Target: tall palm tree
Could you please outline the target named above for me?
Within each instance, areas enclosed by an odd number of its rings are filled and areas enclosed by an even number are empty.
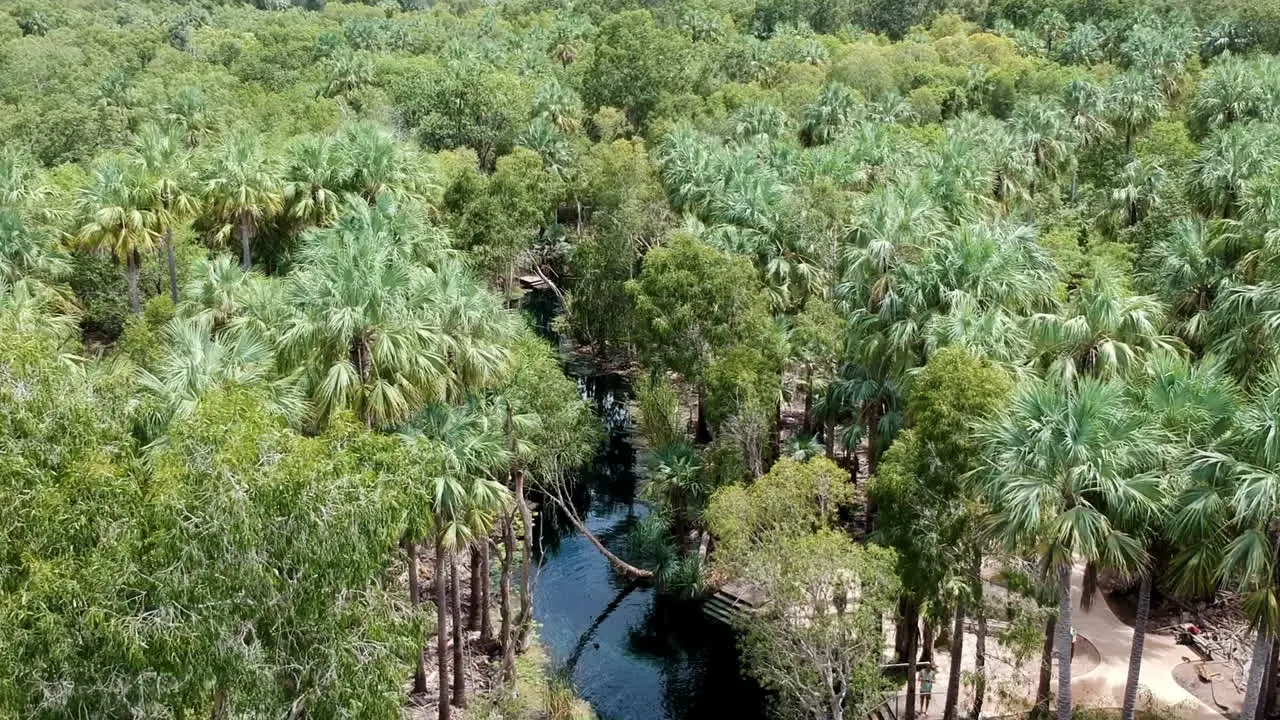
[[[1230,425],[1237,403],[1236,387],[1219,363],[1211,361],[1195,363],[1185,357],[1169,353],[1156,353],[1149,357],[1142,374],[1135,377],[1131,386],[1132,403],[1155,429],[1156,455],[1151,469],[1159,478],[1162,489],[1159,522],[1134,526],[1134,536],[1151,545],[1160,541],[1160,533],[1167,539],[1161,545],[1173,545],[1175,552],[1203,557],[1206,549],[1219,544],[1203,537],[1198,528],[1189,526],[1182,514],[1197,508],[1203,509],[1196,494],[1200,490],[1189,472],[1189,461],[1195,452],[1216,442]],[[1139,570],[1139,597],[1122,710],[1122,720],[1134,720],[1146,628],[1152,591],[1158,576],[1169,573],[1169,566],[1149,553],[1148,563]],[[1184,567],[1195,568],[1194,562]]]
[[[0,209],[0,293],[12,292],[21,287],[25,295],[38,298],[69,311],[73,305],[71,294],[60,284],[72,271],[67,257],[51,240],[51,234],[40,228],[29,227],[17,213]]]
[[[347,212],[334,227],[312,230],[304,239],[297,269],[289,278],[287,301],[296,310],[281,337],[282,356],[287,366],[301,369],[314,406],[315,422],[322,423],[339,410],[350,409],[369,427],[384,427],[398,424],[414,416],[426,402],[443,397],[448,372],[446,351],[439,329],[430,320],[423,305],[415,300],[433,282],[426,267],[413,261],[414,229],[400,224],[403,210],[385,197],[372,209],[358,198],[349,203]]]
[[[147,197],[146,179],[138,166],[119,158],[111,158],[98,164],[92,171],[89,184],[81,189],[76,200],[76,210],[83,220],[76,234],[82,245],[92,251],[110,253],[112,257],[125,262],[130,308],[135,315],[141,312],[141,295],[139,277],[143,253],[154,249],[157,241],[155,213]]]
[[[395,137],[389,130],[373,123],[360,123],[346,127],[337,139],[337,147],[345,167],[344,177],[348,189],[372,204],[380,194],[389,193],[401,199],[417,199],[420,195],[419,170],[416,166],[416,157],[410,148]]]
[[[1152,210],[1162,203],[1166,175],[1161,167],[1153,165],[1145,159],[1141,158],[1128,162],[1122,169],[1116,180],[1116,185],[1110,192],[1106,217],[1106,224],[1112,228],[1122,228],[1131,227],[1142,221]]]
[[[1010,127],[1030,153],[1032,162],[1038,176],[1045,181],[1051,182],[1057,178],[1072,152],[1075,142],[1069,116],[1059,101],[1034,97],[1023,100],[1016,104],[1010,122]]]
[[[176,318],[163,329],[164,351],[151,367],[138,372],[139,383],[152,400],[143,413],[150,437],[159,438],[173,419],[187,416],[194,412],[201,399],[216,390],[232,387],[247,388],[267,398],[267,409],[291,424],[298,424],[306,415],[306,402],[295,377],[276,375],[274,350],[269,343],[248,332],[215,334],[208,318]]]
[[[1276,147],[1277,133],[1272,126],[1256,123],[1236,123],[1214,133],[1202,144],[1200,154],[1192,163],[1187,190],[1189,196],[1207,213],[1230,219],[1238,214],[1248,181],[1275,168],[1280,155]]]
[[[1110,137],[1115,129],[1106,121],[1107,110],[1106,106],[1107,96],[1101,87],[1084,80],[1077,80],[1068,83],[1064,92],[1063,103],[1068,116],[1068,121],[1080,149],[1088,148]],[[1072,167],[1072,178],[1070,192],[1070,201],[1075,201],[1078,188],[1078,163],[1074,153],[1070,160]]]
[[[1082,378],[1073,383],[1055,379],[1028,381],[1016,394],[1007,410],[984,428],[988,491],[992,500],[995,534],[1013,548],[1035,549],[1044,575],[1055,579],[1059,616],[1053,633],[1059,660],[1057,702],[1059,720],[1071,720],[1071,570],[1078,557],[1129,574],[1140,571],[1147,559],[1143,543],[1125,528],[1141,527],[1139,519],[1156,514],[1160,488],[1155,476],[1142,472],[1151,466],[1153,442],[1149,431],[1124,396],[1122,386],[1115,381]]]
[[[1131,156],[1135,137],[1166,111],[1158,83],[1147,75],[1136,71],[1129,71],[1115,77],[1108,88],[1107,102],[1114,125],[1123,133],[1125,140],[1124,148],[1126,156]]]
[[[449,677],[443,653],[437,658],[440,663],[441,704],[466,707],[464,648],[456,566],[452,567],[448,602],[439,602],[446,572],[441,559],[449,555],[449,565],[454,566],[456,554],[476,542],[486,542],[497,516],[511,502],[507,488],[492,476],[506,466],[508,459],[500,427],[483,407],[473,402],[464,406],[429,405],[402,433],[407,442],[439,459],[438,471],[426,479],[425,495],[430,499],[434,521],[437,562],[435,570],[438,622],[437,651],[443,646],[446,627],[452,627],[453,655],[453,676],[448,699],[443,693]],[[409,561],[416,565],[416,552]]]
[[[247,272],[252,268],[252,240],[263,221],[281,210],[282,196],[280,179],[273,160],[265,151],[260,138],[247,132],[232,133],[213,153],[203,171],[203,197],[208,211],[219,224],[216,236],[222,241],[233,235],[239,241],[241,252],[241,266]]]
[[[1153,243],[1138,271],[1138,277],[1169,308],[1174,331],[1189,347],[1198,352],[1203,350],[1211,340],[1211,311],[1224,286],[1228,268],[1220,251],[1224,229],[1221,222],[1207,222],[1198,218],[1182,218]]]
[[[1268,68],[1260,61],[1245,57],[1228,54],[1214,62],[1203,79],[1191,110],[1190,124],[1194,132],[1201,137],[1236,122],[1265,117],[1272,111],[1275,100],[1268,92],[1262,73],[1275,70],[1274,66]]]
[[[1236,584],[1244,598],[1243,609],[1255,631],[1256,637],[1241,718],[1255,720],[1272,646],[1280,628],[1280,619],[1277,615],[1277,555],[1280,551],[1280,531],[1275,518],[1280,517],[1280,367],[1272,363],[1261,375],[1227,431],[1211,448],[1196,451],[1191,469],[1207,481],[1208,487],[1199,491],[1204,500],[1197,507],[1188,505],[1185,515],[1193,526],[1206,520],[1227,528],[1227,540],[1222,549],[1221,561],[1214,576]]]
[[[174,233],[174,224],[191,218],[198,212],[199,200],[194,190],[195,180],[182,132],[178,127],[149,124],[139,130],[135,139],[134,149],[142,170],[152,216],[157,223],[156,232],[162,238],[165,248],[171,298],[175,305],[179,300],[179,295]]]

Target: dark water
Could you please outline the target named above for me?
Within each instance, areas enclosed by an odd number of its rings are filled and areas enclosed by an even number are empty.
[[[556,667],[568,673],[578,694],[590,703],[601,720],[688,720],[729,717],[739,720],[764,720],[765,697],[757,685],[743,677],[732,631],[704,617],[697,605],[657,596],[651,587],[637,585],[619,577],[589,542],[549,512],[539,519],[542,562],[535,589],[535,615]],[[636,497],[635,453],[629,440],[625,405],[627,388],[613,375],[580,380],[584,396],[593,399],[610,432],[594,461],[581,473],[575,504],[588,527],[611,549],[620,549],[630,525],[645,514],[645,507]]]

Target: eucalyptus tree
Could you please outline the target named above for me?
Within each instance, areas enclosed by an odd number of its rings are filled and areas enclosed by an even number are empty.
[[[1059,720],[1072,718],[1071,669],[1071,570],[1078,556],[1129,575],[1140,571],[1147,559],[1144,544],[1128,530],[1158,511],[1159,482],[1145,471],[1152,466],[1155,441],[1140,415],[1134,412],[1118,381],[1083,377],[1073,381],[1056,379],[1025,381],[1007,408],[983,427],[986,481],[992,505],[994,533],[1013,549],[1035,552],[1044,576],[1053,579],[1058,600],[1058,617],[1053,632],[1059,660],[1057,703]],[[1039,699],[1042,709],[1047,711],[1047,697]]]
[[[141,294],[139,279],[143,253],[153,250],[157,241],[155,209],[148,201],[147,180],[140,167],[121,158],[110,158],[95,165],[88,185],[80,190],[75,203],[76,211],[81,220],[76,234],[79,244],[92,251],[110,254],[115,260],[124,260],[131,312],[138,314],[141,310]]]
[[[252,241],[262,223],[280,211],[283,200],[279,173],[273,157],[266,152],[260,138],[244,131],[231,134],[211,154],[201,172],[203,183],[203,200],[206,210],[217,225],[215,236],[222,241],[234,236],[240,245],[242,267],[246,272],[252,268]]]
[[[1114,126],[1123,134],[1125,156],[1132,155],[1134,138],[1165,113],[1164,100],[1160,92],[1160,88],[1156,81],[1147,75],[1132,70],[1121,74],[1112,79],[1107,89],[1107,105]]]
[[[179,300],[178,277],[175,246],[174,225],[192,219],[199,212],[199,201],[192,159],[187,150],[181,129],[176,126],[164,126],[149,124],[139,130],[135,140],[134,151],[142,167],[144,188],[153,218],[157,225],[155,232],[163,241],[169,278],[171,299],[176,304]]]

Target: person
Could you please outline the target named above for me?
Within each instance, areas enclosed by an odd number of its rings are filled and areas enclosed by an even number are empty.
[[[920,687],[919,692],[922,714],[927,716],[929,708],[936,675],[936,670],[933,663],[924,665],[920,672]]]

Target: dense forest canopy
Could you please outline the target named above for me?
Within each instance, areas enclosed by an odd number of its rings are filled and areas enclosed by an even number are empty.
[[[997,566],[1022,599],[1019,619],[1045,638],[1034,712],[1049,713],[1052,655],[1071,657],[1073,567],[1082,566],[1088,598],[1101,569],[1134,582],[1143,619],[1154,593],[1195,599],[1231,587],[1256,635],[1243,720],[1274,710],[1280,566],[1280,5],[1270,0],[689,0],[678,2],[339,0],[14,0],[0,6],[0,508],[0,718],[395,717],[426,702],[444,719],[469,703],[469,653],[491,668],[472,712],[557,714],[516,703],[517,657],[531,644],[534,502],[575,522],[573,480],[602,431],[559,359],[572,351],[631,378],[650,511],[617,548],[590,538],[622,574],[687,599],[744,577],[775,602],[743,628],[741,657],[785,718],[861,718],[893,684],[878,668],[881,619],[896,620],[894,650],[907,668],[905,718],[915,717],[919,629],[954,626],[945,717],[955,719],[962,680],[980,717],[986,675],[959,673],[967,619],[986,632],[983,570]],[[554,295],[553,348],[518,310],[528,288]],[[1138,631],[1122,715],[1133,719],[1143,632]],[[1055,693],[1060,720],[1072,712],[1069,661]]]

